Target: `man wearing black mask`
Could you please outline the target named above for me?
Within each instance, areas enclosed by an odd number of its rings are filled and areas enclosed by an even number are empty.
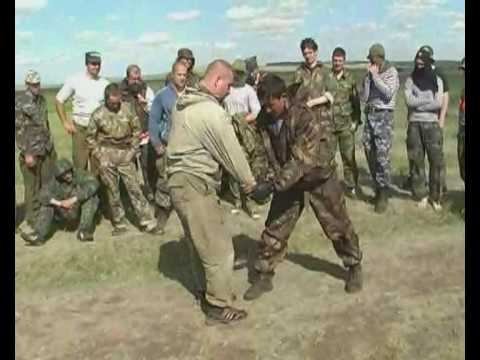
[[[443,81],[432,68],[433,61],[429,52],[419,50],[415,57],[415,67],[412,73],[407,79],[405,85],[405,97],[408,110],[407,149],[408,158],[411,165],[412,193],[420,208],[426,208],[429,201],[436,212],[442,209],[440,202],[441,190],[441,174],[443,162],[443,135],[439,121],[439,114],[441,110],[443,98]],[[427,154],[429,163],[429,192],[425,184],[425,153]]]

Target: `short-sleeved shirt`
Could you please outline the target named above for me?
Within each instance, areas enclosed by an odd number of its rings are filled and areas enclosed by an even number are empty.
[[[244,112],[247,113],[252,113],[255,117],[259,113],[261,106],[258,99],[257,95],[254,89],[250,85],[246,84],[241,87],[231,87],[229,95],[224,99],[224,105],[229,115],[233,115]]]
[[[91,114],[104,102],[104,92],[105,88],[109,83],[109,81],[103,78],[94,79],[85,72],[82,72],[67,79],[64,85],[57,94],[56,98],[59,102],[63,103],[73,96],[73,111],[72,115],[74,123],[84,127],[88,126]]]

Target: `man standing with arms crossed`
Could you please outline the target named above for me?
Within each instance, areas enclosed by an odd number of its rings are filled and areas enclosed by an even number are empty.
[[[149,119],[149,127],[150,141],[155,153],[155,164],[157,172],[157,179],[155,193],[155,203],[157,207],[157,232],[162,233],[167,222],[172,208],[167,182],[166,164],[167,166],[166,148],[171,125],[171,115],[174,104],[177,98],[184,93],[187,75],[187,66],[181,62],[177,61],[172,65],[171,79],[165,87],[158,92],[154,98]]]
[[[67,79],[65,83],[56,96],[56,111],[67,133],[72,135],[72,156],[74,167],[84,170],[87,169],[89,160],[89,150],[86,141],[86,133],[91,114],[103,103],[104,91],[109,82],[99,76],[101,65],[101,55],[97,52],[93,51],[85,53],[85,58],[86,70]],[[72,120],[68,119],[67,117],[64,103],[73,96],[73,105]],[[94,169],[90,169],[95,173]]]
[[[224,215],[216,195],[220,186],[221,166],[230,173],[241,185],[246,194],[250,193],[255,185],[255,181],[232,126],[231,119],[221,105],[222,100],[228,93],[233,81],[233,73],[231,65],[223,60],[216,60],[208,65],[204,76],[199,84],[199,89],[189,89],[178,99],[172,112],[172,125],[167,149],[168,163],[168,184],[173,205],[180,219],[189,243],[193,264],[198,255],[203,269],[194,269],[194,277],[197,283],[197,289],[204,289],[205,294],[202,298],[202,308],[206,315],[208,323],[228,323],[243,319],[248,315],[245,311],[232,307],[233,296],[232,285],[234,254],[232,240],[224,224]],[[199,279],[204,270],[206,284],[201,283]]]
[[[335,152],[338,144],[343,164],[344,178],[344,182],[346,186],[346,195],[352,197],[356,197],[358,189],[358,170],[355,158],[355,132],[361,123],[361,116],[360,101],[357,90],[356,82],[352,73],[346,70],[344,66],[346,54],[344,48],[338,47],[332,52],[332,70],[329,74],[330,79],[334,87],[333,92],[334,96],[333,111],[333,121],[334,125],[333,148]]]
[[[388,62],[385,59],[385,52],[384,47],[380,44],[373,44],[370,48],[367,58],[371,61],[368,67],[368,72],[365,76],[363,83],[363,88],[360,94],[361,100],[366,103],[365,109],[366,119],[362,141],[364,146],[369,169],[375,185],[375,212],[380,213],[385,212],[388,206],[388,193],[390,186],[390,175],[391,171],[390,156],[390,150],[392,146],[394,113],[395,105],[395,98],[399,88],[399,79],[397,70]]]

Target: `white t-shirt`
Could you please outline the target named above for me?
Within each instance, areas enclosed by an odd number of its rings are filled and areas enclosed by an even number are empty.
[[[231,87],[229,95],[224,99],[224,106],[228,113],[232,116],[238,113],[244,112],[251,113],[256,117],[261,108],[257,95],[254,89],[250,85],[246,84],[242,87]]]
[[[96,108],[103,104],[104,100],[104,89],[109,83],[109,81],[103,78],[92,79],[86,72],[82,72],[71,77],[66,80],[64,85],[57,94],[56,98],[59,102],[63,103],[69,99],[73,94],[73,110],[72,114],[73,122],[81,126],[88,126],[90,116]]]

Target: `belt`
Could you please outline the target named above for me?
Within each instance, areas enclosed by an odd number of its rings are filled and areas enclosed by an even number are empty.
[[[369,113],[388,112],[393,112],[394,110],[395,109],[390,109],[376,108],[372,108],[374,107],[366,109],[366,112]]]

